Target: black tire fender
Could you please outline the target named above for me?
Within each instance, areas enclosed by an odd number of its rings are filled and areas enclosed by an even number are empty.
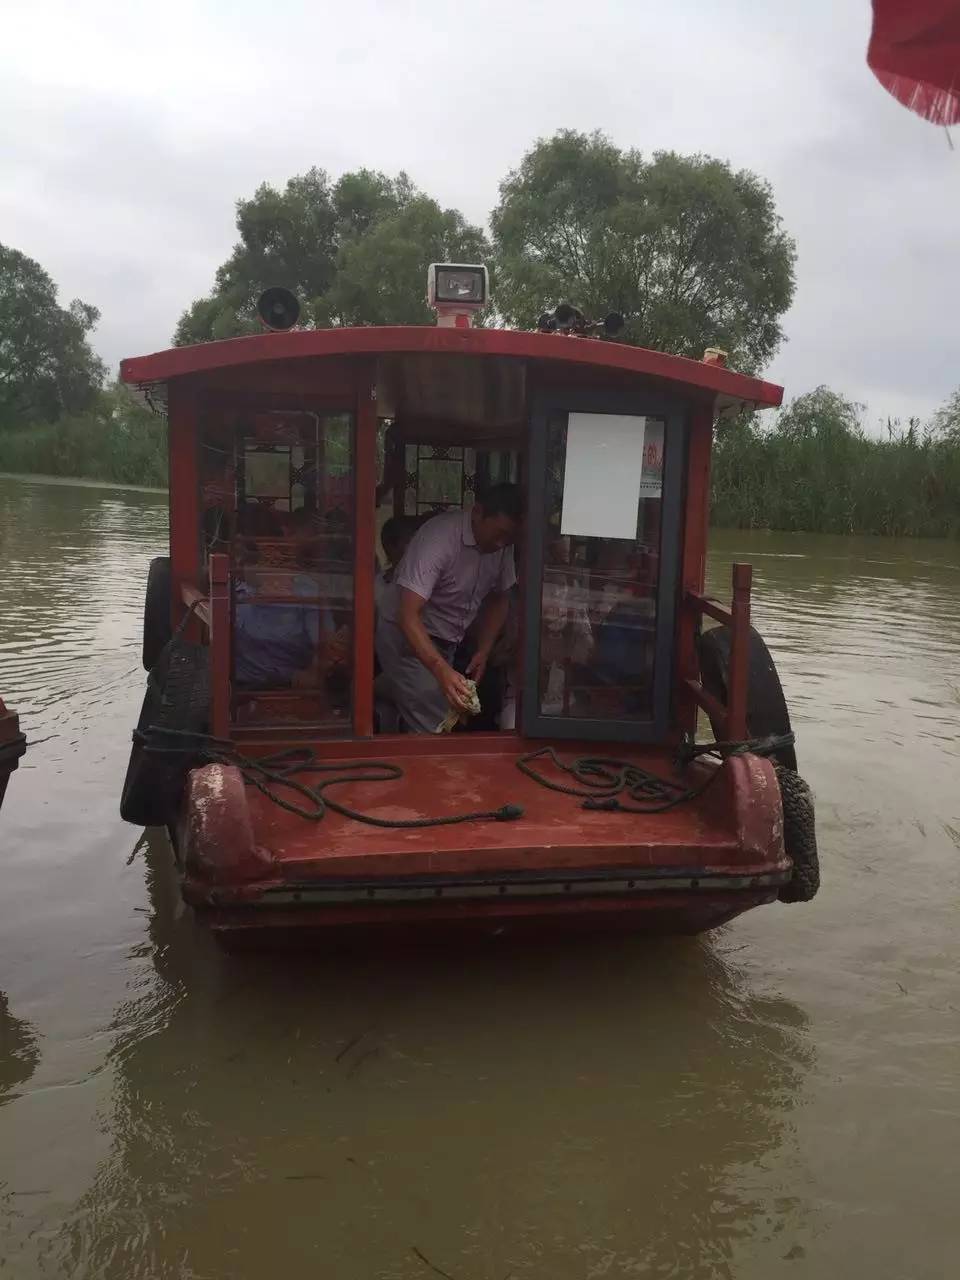
[[[819,857],[816,837],[814,802],[810,786],[799,776],[794,746],[779,748],[772,756],[780,789],[784,826],[784,847],[794,864],[791,878],[779,891],[779,900],[786,903],[809,901],[817,894],[820,883]],[[773,657],[759,633],[751,627],[747,719],[750,738],[758,738],[789,733],[791,729],[788,707]],[[702,682],[706,690],[721,701],[726,701],[732,635],[728,626],[721,626],[702,633],[699,643]]]
[[[143,618],[142,663],[146,672],[152,670],[172,636],[171,613],[171,580],[170,561],[168,555],[151,559],[148,573]]]
[[[791,726],[786,700],[773,657],[759,633],[750,627],[749,674],[747,718],[749,737],[758,738],[789,733]],[[720,626],[704,632],[699,641],[701,677],[705,689],[722,702],[726,702],[732,634],[728,626]],[[797,761],[794,746],[780,748],[772,757],[778,765],[797,771]]]
[[[795,771],[776,765],[776,773],[781,795],[784,826],[784,844],[786,852],[793,862],[793,871],[790,881],[780,887],[778,898],[784,903],[807,902],[816,896],[820,885],[820,870],[816,835],[814,802],[810,787]]]
[[[188,771],[198,763],[194,749],[157,753],[148,751],[138,736],[151,726],[163,729],[174,729],[204,735],[209,727],[209,678],[208,651],[202,646],[182,645],[170,652],[166,659],[156,667],[149,677],[121,795],[120,812],[124,820],[140,826],[169,825],[176,820]]]

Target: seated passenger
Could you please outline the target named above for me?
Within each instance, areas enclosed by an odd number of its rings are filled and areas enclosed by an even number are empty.
[[[650,596],[643,598],[627,597],[615,604],[597,628],[591,674],[598,684],[624,688],[625,709],[632,715],[647,706],[652,685],[656,615],[656,600]]]
[[[387,562],[386,568],[377,571],[374,582],[375,606],[378,614],[382,608],[385,597],[394,591],[394,574],[418,526],[417,517],[402,515],[392,517],[386,520],[381,530],[380,537],[382,549]]]
[[[271,539],[282,536],[283,530],[281,515],[273,506],[248,499],[239,507],[238,518],[240,531],[248,536]]]
[[[349,649],[348,628],[337,630],[330,607],[316,601],[320,587],[315,577],[307,573],[267,569],[255,570],[256,552],[251,547],[241,554],[248,568],[245,580],[237,583],[235,591],[234,646],[234,670],[237,684],[249,688],[317,687],[347,661]],[[305,603],[259,597],[301,597]]]

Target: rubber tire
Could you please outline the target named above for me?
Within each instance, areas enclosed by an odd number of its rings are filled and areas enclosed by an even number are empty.
[[[752,739],[783,734],[792,731],[786,700],[773,657],[759,633],[750,627],[749,676],[747,718],[749,735]],[[706,690],[722,702],[726,701],[730,653],[732,636],[729,626],[720,626],[704,632],[700,637],[699,648],[702,681]],[[772,757],[777,764],[797,772],[796,751],[792,746],[779,749]]]
[[[784,823],[784,849],[794,862],[791,881],[781,886],[778,896],[780,901],[786,903],[807,902],[815,897],[820,887],[820,871],[816,836],[814,802],[810,787],[794,770],[777,766],[776,772],[780,789]]]
[[[148,573],[143,620],[142,661],[145,671],[152,671],[172,636],[171,613],[171,580],[170,561],[168,555],[151,559]]]
[[[139,733],[151,726],[179,729],[200,734],[207,733],[209,725],[209,674],[208,651],[202,646],[180,645],[151,673],[137,726]],[[159,826],[173,824],[176,820],[188,771],[198,763],[195,750],[158,754],[148,752],[135,737],[121,796],[120,813],[124,820],[140,826]]]
[[[791,880],[779,889],[779,900],[786,903],[810,901],[819,890],[820,876],[813,797],[809,785],[798,775],[795,748],[787,747],[772,755],[780,788],[784,825],[784,848],[795,864]],[[747,721],[749,736],[757,738],[788,733],[791,727],[786,700],[772,655],[758,632],[751,627]],[[726,698],[731,638],[730,628],[721,626],[703,633],[700,639],[701,677],[706,690],[724,702]]]

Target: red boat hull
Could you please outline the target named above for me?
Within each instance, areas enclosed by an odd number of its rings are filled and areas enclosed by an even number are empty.
[[[398,944],[493,938],[514,939],[545,936],[623,933],[658,935],[694,935],[727,923],[743,912],[777,900],[776,885],[749,890],[652,892],[620,902],[587,897],[561,902],[534,899],[522,904],[475,904],[455,910],[430,906],[402,909],[376,909],[259,906],[252,908],[200,905],[199,915],[217,936],[248,945],[270,945],[280,942],[338,942],[358,933]]]
[[[467,823],[457,826],[385,829],[367,826],[329,811],[322,822],[307,822],[246,785],[236,767],[208,765],[191,773],[177,839],[185,897],[218,934],[300,936],[367,931],[414,939],[426,934],[520,934],[533,932],[618,931],[690,934],[716,927],[748,909],[774,901],[792,871],[784,849],[780,793],[770,761],[746,754],[715,765],[696,765],[688,782],[711,783],[692,800],[660,814],[583,811],[580,799],[551,792],[516,771],[516,755],[501,751],[487,755],[466,749],[461,754],[412,755],[405,760],[405,777],[386,794],[380,784],[353,783],[337,796],[361,810],[388,820],[428,814],[439,817],[474,807],[494,808],[507,797],[523,806],[524,817],[512,822]],[[669,773],[668,760],[636,757]]]

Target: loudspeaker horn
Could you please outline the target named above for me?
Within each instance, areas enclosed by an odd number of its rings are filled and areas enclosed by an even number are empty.
[[[300,306],[293,293],[283,287],[272,287],[265,290],[260,296],[257,303],[257,313],[264,326],[273,331],[286,331],[295,326],[300,315]]]

